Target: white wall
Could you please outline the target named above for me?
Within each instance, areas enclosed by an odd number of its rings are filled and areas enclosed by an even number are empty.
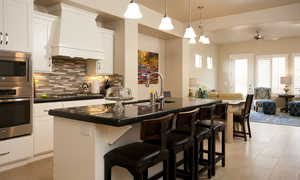
[[[154,52],[159,54],[159,71],[165,78],[165,62],[166,54],[165,48],[166,44],[165,40],[154,37],[139,33],[138,38],[138,46],[139,50]],[[138,99],[148,99],[149,97],[149,91],[152,90],[157,90],[159,94],[160,92],[160,81],[159,84],[151,84],[149,88],[146,88],[145,85],[138,85]]]
[[[218,58],[218,46],[214,44],[206,45],[200,44],[198,43],[194,45],[190,45],[190,55],[189,62],[190,60],[189,71],[189,77],[192,78],[196,78],[201,87],[204,86],[208,88],[208,90],[216,89],[217,87],[217,78]],[[198,54],[202,56],[202,68],[196,68],[195,65],[195,55]],[[206,59],[208,55],[213,57],[213,69],[207,69],[207,63]]]
[[[261,55],[285,54],[289,55],[288,56],[288,63],[289,75],[292,76],[293,74],[293,53],[300,53],[300,37],[295,37],[291,38],[287,38],[274,41],[266,41],[268,40],[260,41],[251,41],[238,43],[226,44],[219,46],[219,64],[220,70],[218,74],[218,89],[223,92],[230,92],[230,87],[223,83],[230,79],[230,71],[231,71],[229,66],[230,62],[230,55],[247,54],[253,54],[254,56]]]

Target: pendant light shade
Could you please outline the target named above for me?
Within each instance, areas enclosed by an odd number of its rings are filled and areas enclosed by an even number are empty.
[[[197,35],[196,34],[192,26],[188,26],[190,27],[187,27],[185,31],[184,38],[190,39],[195,38],[196,38]]]
[[[201,43],[204,43],[206,39],[207,38],[203,35],[201,35],[199,39],[200,44]]]
[[[191,38],[189,41],[189,44],[196,44],[197,43],[195,38]]]
[[[163,18],[161,20],[161,24],[160,22],[159,29],[162,30],[166,30],[166,31],[174,29],[174,25],[172,24],[172,20],[171,18],[167,16],[167,0],[165,0],[165,14]]]
[[[193,39],[191,38],[196,38],[197,35],[196,34],[191,24],[191,0],[189,0],[189,25],[186,29],[185,31],[184,38]]]
[[[133,1],[135,0],[131,0],[129,4],[128,5],[127,9],[124,15],[125,18],[128,19],[141,19],[143,17],[138,4]]]
[[[159,26],[160,31],[161,30],[167,30],[165,31],[170,30],[174,29],[174,26],[173,26],[171,18],[167,16],[164,16],[161,20],[161,22]]]
[[[201,43],[205,44],[210,44],[210,39],[207,37],[206,36],[204,42]]]

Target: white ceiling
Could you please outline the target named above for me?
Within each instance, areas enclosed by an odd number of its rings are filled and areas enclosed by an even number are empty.
[[[199,10],[196,8],[199,6],[204,6],[205,8],[203,12],[203,18],[212,18],[226,16],[234,14],[239,14],[245,12],[254,11],[269,8],[281,6],[290,4],[300,2],[300,0],[192,0],[192,20],[198,20],[200,16]],[[188,0],[168,0],[168,6],[169,16],[183,22],[187,22],[186,13],[185,7]],[[149,8],[162,13],[163,9],[162,10],[164,0],[138,0],[138,2]],[[124,0],[127,1],[129,0]]]
[[[233,28],[224,29],[213,31],[208,33],[209,36],[213,42],[218,44],[231,43],[237,42],[254,40],[253,38],[257,30],[261,32],[264,36],[266,41],[267,40],[277,40],[281,38],[300,36],[300,20],[298,21],[292,21],[276,22],[257,25],[252,25],[247,26],[247,25],[232,27]]]

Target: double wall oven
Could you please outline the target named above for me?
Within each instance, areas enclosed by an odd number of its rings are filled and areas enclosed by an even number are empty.
[[[26,53],[0,51],[0,140],[20,136],[31,134],[32,130],[32,84],[31,55]]]

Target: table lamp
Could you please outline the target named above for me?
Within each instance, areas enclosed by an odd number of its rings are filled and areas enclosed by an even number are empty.
[[[289,90],[288,84],[289,86],[290,82],[290,78],[286,76],[280,78],[280,83],[285,85],[284,89],[283,89],[285,92],[285,94],[288,94]]]

